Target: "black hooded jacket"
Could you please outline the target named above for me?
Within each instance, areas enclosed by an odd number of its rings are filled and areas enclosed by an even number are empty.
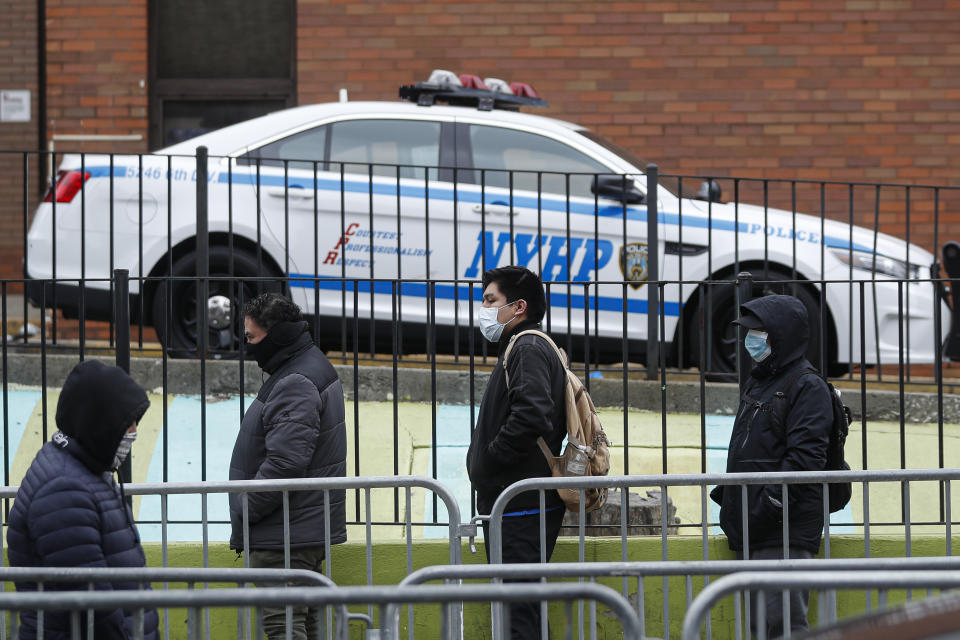
[[[727,472],[808,471],[824,469],[830,429],[833,419],[832,400],[826,383],[813,370],[800,376],[793,388],[785,388],[797,371],[813,368],[804,356],[809,340],[808,312],[802,302],[793,296],[773,295],[753,299],[741,306],[741,315],[755,315],[768,333],[772,354],[756,366],[742,392],[741,400],[728,449]],[[748,520],[750,550],[783,546],[782,484],[758,485],[748,485]],[[819,553],[823,526],[822,484],[789,485],[789,545]],[[740,487],[736,486],[716,487],[711,495],[721,506],[720,523],[732,550],[743,550],[743,540]],[[786,416],[782,425],[776,418]]]
[[[285,322],[271,328],[265,339],[271,342],[267,347],[263,368],[270,376],[244,414],[231,459],[229,480],[341,477],[346,474],[346,434],[343,390],[337,372],[321,351],[313,344],[306,322]],[[280,492],[250,492],[248,496],[249,545],[251,549],[284,549],[283,498]],[[290,542],[291,548],[321,546],[325,544],[325,492],[317,490],[289,493]],[[345,492],[341,489],[330,491],[330,543],[337,544],[346,541]],[[232,549],[242,551],[245,543],[241,494],[231,493],[229,497],[232,530],[230,544]]]
[[[41,449],[25,475],[10,514],[8,540],[11,566],[34,567],[144,567],[146,563],[133,517],[110,471],[116,449],[127,429],[144,414],[149,404],[146,394],[123,370],[88,359],[76,366],[67,377],[59,397],[56,420],[59,429]],[[95,638],[122,639],[134,637],[134,611],[117,609],[94,613]],[[55,640],[70,638],[70,613],[49,611],[44,618],[44,637]],[[20,612],[21,622],[20,638],[27,640],[37,636],[37,616],[35,611],[25,610]],[[157,638],[158,619],[155,610],[147,610],[143,619],[145,639]],[[139,589],[137,583],[95,583],[98,590]],[[44,590],[78,589],[76,584],[44,583]],[[19,591],[36,591],[36,583],[16,583]],[[86,636],[86,620],[81,621],[81,638]]]
[[[527,329],[540,329],[539,323],[528,321],[518,325],[500,338],[498,361],[491,374],[482,401],[467,456],[466,465],[471,482],[477,493],[477,508],[480,513],[488,514],[496,499],[507,485],[526,478],[551,476],[551,470],[537,443],[537,438],[542,436],[554,455],[559,455],[566,432],[565,372],[553,347],[539,336],[529,335],[518,338],[508,359],[509,383],[508,388],[503,365],[503,353],[512,336]],[[508,506],[508,512],[539,507],[538,492],[526,492],[515,497]],[[559,507],[563,504],[558,494],[552,490],[546,492],[546,508]]]

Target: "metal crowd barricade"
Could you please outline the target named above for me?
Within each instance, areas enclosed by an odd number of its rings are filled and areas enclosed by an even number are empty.
[[[223,520],[211,519],[208,509],[208,499],[211,494],[242,493],[245,566],[249,566],[249,525],[246,495],[253,492],[282,492],[283,507],[285,565],[289,568],[290,558],[290,491],[323,491],[327,493],[325,501],[325,518],[329,524],[330,508],[329,492],[337,490],[355,490],[363,493],[366,506],[364,525],[366,574],[367,584],[373,584],[373,521],[371,511],[372,490],[379,489],[405,490],[406,507],[402,523],[406,548],[406,573],[413,572],[413,540],[412,489],[418,487],[430,491],[442,501],[448,513],[448,560],[452,565],[461,563],[461,541],[463,537],[473,537],[477,531],[475,525],[462,523],[460,508],[453,494],[444,486],[432,478],[420,476],[371,476],[367,477],[311,478],[272,480],[142,483],[124,485],[127,496],[158,496],[160,501],[160,517],[162,566],[168,566],[168,499],[175,495],[198,495],[200,499],[199,522],[202,528],[202,566],[209,566],[209,528],[215,524],[223,524]],[[324,573],[328,577],[332,576],[334,558],[331,554],[330,527],[326,526],[324,543],[325,551]],[[0,499],[16,497],[17,487],[1,487]],[[450,614],[455,620],[459,620],[460,610],[456,606]],[[372,606],[368,611],[368,617],[373,618]],[[144,526],[142,519],[138,524]]]
[[[56,609],[76,612],[72,619],[75,633],[79,634],[79,611],[123,608],[134,609],[182,607],[194,610],[192,621],[200,620],[200,609],[214,607],[286,606],[337,607],[359,604],[379,605],[384,629],[369,631],[367,638],[385,640],[397,638],[396,617],[387,615],[388,605],[428,603],[554,601],[567,601],[568,612],[573,601],[588,599],[602,603],[622,622],[624,638],[632,640],[643,638],[642,629],[628,602],[608,586],[588,583],[558,585],[520,584],[437,586],[373,586],[328,588],[306,587],[294,589],[277,588],[102,592],[88,591],[4,593],[0,595],[0,610],[34,609],[46,611]],[[141,640],[144,635],[142,627],[134,630],[134,638]],[[341,626],[341,638],[347,637]],[[450,629],[442,629],[445,637]]]
[[[502,562],[502,518],[507,505],[515,496],[528,491],[539,491],[543,507],[545,491],[562,488],[583,490],[589,488],[619,489],[626,492],[631,488],[659,487],[662,519],[660,526],[664,552],[666,560],[669,522],[666,508],[669,487],[691,486],[700,487],[701,515],[700,529],[705,551],[709,527],[716,524],[708,521],[708,487],[716,485],[740,488],[745,504],[747,486],[757,484],[780,485],[783,492],[783,532],[785,540],[789,538],[789,486],[800,484],[822,484],[826,498],[829,483],[850,482],[854,484],[855,495],[859,488],[863,501],[863,521],[851,523],[864,528],[865,544],[869,545],[870,526],[869,509],[869,492],[871,483],[897,482],[901,485],[905,531],[909,545],[911,521],[909,503],[911,482],[942,482],[944,491],[944,517],[938,524],[944,524],[948,555],[951,551],[952,518],[950,506],[951,482],[960,479],[960,468],[948,469],[824,471],[735,473],[709,474],[675,474],[546,478],[530,478],[512,484],[501,493],[490,511],[490,561],[495,564]],[[825,555],[830,557],[830,514],[827,499],[823,502]],[[583,544],[587,527],[582,498],[579,516],[580,561],[583,561]],[[625,545],[628,525],[626,511],[621,511],[621,540]],[[745,553],[749,552],[749,523],[744,515],[743,525]],[[540,531],[542,540],[545,534],[545,523],[541,508]]]
[[[777,560],[753,560],[747,565],[741,560],[636,562],[604,562],[439,566],[424,567],[410,574],[400,585],[417,585],[438,580],[451,581],[487,579],[506,580],[587,579],[592,582],[600,578],[624,578],[621,594],[630,601],[628,578],[636,578],[636,614],[642,628],[646,629],[645,594],[644,578],[673,576],[685,578],[686,604],[688,608],[693,601],[693,576],[722,576],[745,571],[774,573],[858,571],[877,570],[897,571],[912,570],[960,570],[960,557],[913,557],[909,558],[880,558]],[[595,636],[598,616],[592,603],[590,613],[590,638]],[[834,610],[825,606],[821,620],[833,621],[836,617]],[[739,603],[735,603],[735,627],[740,628],[741,624]],[[664,618],[664,638],[670,637],[670,618]],[[707,623],[707,638],[713,638],[708,618]],[[580,617],[580,632],[582,638],[584,618]]]
[[[700,629],[712,606],[726,595],[749,590],[758,590],[758,607],[763,610],[764,589],[828,589],[832,590],[855,589],[869,589],[884,592],[894,589],[954,589],[960,586],[960,576],[956,572],[932,569],[900,571],[883,570],[875,571],[848,571],[826,575],[822,572],[807,571],[773,574],[748,571],[722,577],[705,588],[692,603],[684,617],[682,640],[699,640]],[[757,633],[758,640],[767,640],[765,625],[760,624]],[[789,638],[789,629],[784,631]]]
[[[827,471],[714,474],[694,474],[545,478],[531,478],[514,483],[502,492],[492,507],[489,517],[490,564],[501,564],[503,556],[503,515],[509,502],[516,496],[527,491],[538,491],[540,500],[540,531],[541,549],[545,548],[545,491],[558,488],[581,489],[581,508],[578,521],[578,562],[585,562],[586,515],[583,510],[583,490],[589,488],[621,489],[626,496],[631,487],[660,487],[660,494],[662,560],[668,560],[669,532],[667,501],[669,487],[691,486],[699,487],[701,521],[693,526],[699,528],[704,560],[708,560],[709,527],[717,525],[709,521],[708,500],[708,486],[715,485],[738,487],[742,493],[742,503],[747,504],[747,486],[755,484],[776,484],[781,486],[784,506],[782,539],[789,540],[789,486],[800,484],[822,484],[824,497],[828,496],[827,485],[832,482],[853,482],[855,495],[863,496],[863,519],[852,524],[863,528],[865,552],[869,556],[870,544],[870,486],[877,483],[898,483],[901,496],[906,555],[911,556],[910,482],[942,482],[944,501],[943,519],[936,524],[943,524],[947,556],[952,554],[951,482],[960,479],[960,469],[924,469],[917,470]],[[823,508],[824,523],[823,554],[829,559],[831,552],[831,528],[828,502],[824,499]],[[622,509],[620,521],[621,559],[626,561],[628,550],[628,529],[627,512]],[[745,513],[742,520],[744,556],[749,556],[749,525]],[[669,617],[669,589],[664,576],[663,605],[665,625]],[[494,624],[498,626],[501,615],[499,607],[494,607]],[[621,504],[630,504],[625,496]],[[749,601],[745,613],[749,619]]]
[[[191,590],[199,582],[207,589],[211,583],[236,583],[238,587],[253,583],[260,583],[331,587],[337,586],[329,577],[315,572],[297,569],[207,568],[157,567],[130,568],[79,567],[0,567],[0,582],[26,582],[37,583],[37,592],[43,592],[47,583],[76,583],[76,590],[82,590],[83,585],[93,590],[95,583],[108,582],[120,582],[145,584],[162,582],[165,590],[170,583],[186,583]],[[243,616],[238,609],[237,626],[237,639],[259,637],[258,624],[251,635],[249,616]],[[349,620],[360,620],[370,626],[372,622],[368,616],[349,612],[345,606],[339,606],[337,624],[349,624]],[[199,622],[192,619],[191,611],[186,626],[192,632],[199,628]],[[93,618],[88,616],[87,637],[93,637]],[[203,638],[212,638],[210,622],[207,618]],[[164,638],[170,638],[169,618],[165,615]],[[10,623],[13,637],[17,635],[17,619],[15,615]],[[0,615],[0,624],[5,631],[5,610]],[[190,635],[195,640],[199,640],[198,636]],[[38,629],[42,627],[42,623],[38,623]],[[343,633],[339,629],[333,633]]]
[[[289,496],[291,492],[308,491],[363,490],[366,500],[368,519],[364,522],[368,535],[373,524],[370,516],[371,489],[406,489],[406,516],[403,524],[407,530],[408,551],[413,547],[409,535],[413,524],[410,495],[412,488],[419,487],[432,491],[441,499],[447,509],[449,518],[450,562],[457,565],[461,560],[460,538],[465,535],[472,535],[475,529],[462,524],[459,507],[453,494],[443,485],[429,477],[411,475],[407,476],[381,476],[228,481],[141,483],[124,485],[125,493],[130,496],[161,496],[161,526],[166,524],[166,497],[171,495],[198,494],[204,498],[201,516],[201,524],[205,531],[211,522],[207,514],[205,497],[211,494],[228,493],[248,494],[255,492],[281,492],[283,496],[285,557],[289,561],[289,539],[290,513]],[[244,532],[248,534],[249,526],[246,498],[242,496]],[[371,539],[367,534],[367,561],[371,559]],[[330,548],[329,527],[326,532],[325,547]],[[325,517],[329,518],[329,498],[325,503]],[[244,550],[249,550],[249,539],[245,534]],[[166,548],[166,535],[162,541]],[[206,538],[204,558],[206,562]]]
[[[444,486],[432,478],[421,476],[369,476],[370,477],[312,478],[281,480],[259,480],[193,483],[153,483],[127,486],[127,495],[161,495],[161,514],[166,515],[166,496],[173,494],[202,493],[204,500],[204,565],[207,559],[206,516],[206,496],[211,493],[240,493],[243,513],[244,554],[249,564],[249,520],[247,494],[251,492],[283,491],[284,551],[285,566],[290,566],[290,515],[289,495],[290,491],[321,490],[325,491],[325,555],[324,570],[329,577],[332,571],[332,565],[329,518],[330,514],[329,491],[344,489],[363,490],[365,507],[365,551],[367,584],[373,584],[373,559],[371,501],[371,489],[405,489],[405,508],[404,520],[407,572],[413,571],[413,525],[411,488],[418,487],[430,490],[444,502],[448,516],[449,563],[461,564],[461,540],[464,535],[473,537],[476,527],[462,524],[459,506],[453,494]],[[461,610],[456,608],[449,613],[456,621],[460,618]],[[164,554],[166,549],[166,534],[164,530],[163,544]],[[372,620],[373,612],[370,607],[367,614]]]

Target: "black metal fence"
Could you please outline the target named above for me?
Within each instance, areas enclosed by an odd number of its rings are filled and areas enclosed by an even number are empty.
[[[708,178],[699,194],[688,189],[702,178],[663,175],[651,164],[644,175],[469,170],[421,166],[208,157],[202,147],[192,157],[106,154],[42,154],[60,171],[44,202],[33,208],[35,154],[21,152],[24,181],[22,209],[25,277],[0,281],[3,370],[5,475],[10,480],[8,385],[14,380],[7,355],[33,354],[39,360],[44,438],[48,431],[46,361],[52,355],[114,355],[122,365],[132,355],[159,359],[164,399],[170,392],[167,373],[175,360],[197,358],[199,397],[209,394],[211,360],[235,360],[236,392],[250,388],[239,308],[264,289],[288,293],[308,314],[316,341],[336,364],[359,400],[368,364],[387,368],[396,442],[401,389],[410,366],[427,373],[420,399],[431,403],[433,470],[437,471],[437,405],[444,403],[440,379],[452,369],[468,377],[459,403],[468,405],[472,426],[484,374],[496,364],[496,350],[475,329],[484,269],[520,263],[543,275],[548,306],[543,325],[568,352],[590,388],[624,411],[622,424],[607,427],[624,452],[623,473],[633,473],[628,408],[659,412],[663,473],[670,472],[668,415],[682,408],[701,415],[700,467],[707,471],[707,432],[713,382],[740,380],[750,369],[732,324],[739,303],[758,295],[782,291],[798,296],[808,309],[812,334],[807,357],[838,384],[859,393],[850,403],[861,424],[861,468],[870,468],[867,445],[873,389],[895,394],[893,421],[899,421],[900,466],[906,468],[913,391],[926,391],[927,420],[937,424],[937,467],[950,466],[943,426],[958,419],[949,398],[956,381],[947,355],[960,350],[950,337],[949,276],[960,276],[960,251],[945,250],[945,266],[935,254],[959,223],[947,214],[960,188],[737,178]],[[675,388],[691,384],[690,403],[678,408]],[[355,447],[355,473],[385,473],[388,469],[363,469],[360,447]],[[353,403],[356,442],[361,434],[359,403]],[[201,446],[206,446],[206,424],[201,410]],[[395,453],[392,473],[403,472]]]

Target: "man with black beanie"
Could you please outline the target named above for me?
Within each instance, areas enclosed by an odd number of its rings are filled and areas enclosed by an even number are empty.
[[[232,455],[229,480],[343,477],[346,471],[346,440],[344,394],[336,371],[313,341],[298,306],[278,293],[264,293],[249,301],[243,309],[247,352],[269,377],[244,415]],[[335,545],[346,541],[344,490],[329,491],[329,505],[320,490],[289,493],[289,539],[285,539],[283,498],[280,492],[248,492],[245,516],[241,493],[230,493],[231,549],[247,552],[249,567],[285,567],[285,549],[289,548],[289,568],[321,572],[326,553],[325,540]],[[320,622],[317,611],[295,605],[292,609],[292,637],[296,640],[316,637]],[[263,607],[263,626],[268,638],[286,638],[286,608]]]
[[[139,422],[150,404],[144,390],[123,370],[92,359],[79,363],[69,374],[60,393],[56,414],[57,433],[41,448],[24,477],[9,517],[9,559],[12,566],[31,567],[74,567],[135,568],[147,565],[131,512],[112,474],[128,457]],[[134,637],[140,623],[146,640],[156,639],[158,618],[154,609],[146,610],[139,624],[132,610],[119,609],[94,611],[93,631],[97,639],[125,639]],[[42,637],[54,640],[71,638],[71,613],[65,611],[44,613]],[[37,611],[21,610],[20,639],[31,640],[38,634]],[[134,582],[96,582],[96,590],[143,589]],[[86,585],[44,582],[44,590],[83,590]],[[21,582],[15,585],[21,591],[37,591],[37,583]],[[87,612],[82,612],[77,630],[83,636],[87,628]]]

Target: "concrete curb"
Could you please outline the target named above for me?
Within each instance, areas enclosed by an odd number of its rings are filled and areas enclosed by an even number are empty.
[[[432,370],[425,368],[403,368],[398,370],[395,393],[392,367],[359,366],[355,393],[353,365],[336,365],[349,400],[356,397],[362,402],[436,402],[440,404],[464,405],[470,403],[470,377],[467,371]],[[598,407],[622,407],[659,413],[662,405],[666,413],[701,413],[701,383],[669,380],[663,395],[659,381],[627,380],[626,397],[622,379],[590,379],[591,394]],[[167,359],[167,393],[182,395],[237,395],[240,389],[240,370],[237,361],[210,360],[204,363],[205,388],[201,390],[201,362],[196,360]],[[77,356],[53,354],[45,356],[46,376],[44,381],[41,365],[43,360],[39,354],[8,354],[6,377],[8,383],[32,387],[60,387],[69,371],[78,361]],[[738,387],[731,383],[704,383],[703,388],[706,413],[733,416],[738,406]],[[905,392],[902,412],[907,423],[936,423],[938,414],[937,394],[924,392]],[[873,421],[900,421],[899,391],[867,390],[865,401],[866,419]],[[163,391],[163,360],[159,358],[131,358],[132,376],[146,389],[158,392]],[[255,395],[265,378],[254,362],[244,362],[243,390],[246,395]],[[943,394],[943,420],[949,423],[960,423],[960,396]],[[844,397],[856,420],[862,415],[859,390],[844,390]],[[476,371],[473,382],[474,402],[479,403],[490,374],[486,371]],[[111,365],[112,358],[100,358]]]

